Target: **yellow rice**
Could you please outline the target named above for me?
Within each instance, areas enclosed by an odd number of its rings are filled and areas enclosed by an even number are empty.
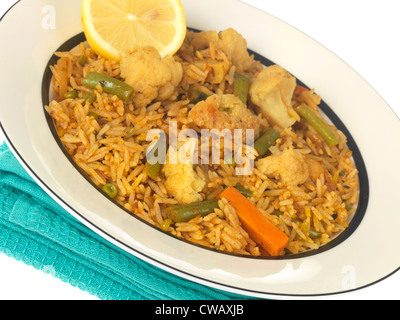
[[[145,168],[146,133],[152,129],[161,129],[167,133],[169,121],[176,121],[179,129],[196,128],[187,116],[192,106],[187,98],[175,101],[179,96],[184,97],[188,89],[195,88],[207,94],[232,92],[235,68],[223,53],[213,48],[194,52],[184,47],[176,54],[175,59],[183,64],[184,72],[183,81],[170,101],[157,101],[143,108],[136,108],[132,102],[124,102],[116,97],[102,92],[101,87],[96,89],[97,102],[83,104],[83,94],[92,90],[80,85],[86,73],[94,71],[118,78],[121,74],[119,63],[98,56],[89,48],[83,44],[71,52],[56,53],[68,63],[65,71],[54,66],[50,67],[54,75],[52,85],[56,94],[60,92],[62,78],[67,72],[68,90],[79,89],[79,99],[53,100],[45,108],[52,118],[61,140],[73,160],[88,176],[94,184],[101,188],[105,183],[114,183],[118,188],[118,194],[115,200],[131,213],[160,229],[166,217],[166,206],[177,204],[176,200],[168,195],[162,175],[153,180],[148,177]],[[339,131],[340,144],[331,148],[325,143],[317,143],[310,128],[305,136],[290,129],[280,130],[281,137],[272,151],[277,153],[292,146],[321,163],[325,172],[315,183],[308,181],[302,185],[287,187],[256,169],[249,176],[237,176],[232,165],[197,165],[196,172],[207,180],[207,185],[201,194],[204,199],[215,199],[225,186],[240,185],[253,192],[252,202],[269,220],[288,235],[289,241],[285,252],[295,254],[318,248],[327,243],[348,227],[349,220],[356,211],[359,187],[358,172],[352,159],[352,152],[348,149],[346,137]],[[201,245],[223,251],[256,256],[265,254],[242,227],[234,209],[224,199],[219,201],[220,209],[205,217],[198,217],[188,222],[172,224],[167,231],[173,235]],[[225,61],[231,65],[223,82],[213,85],[206,83],[207,73],[199,68],[196,62],[210,59]],[[296,106],[303,101],[316,112],[321,99],[312,90],[296,94],[293,101]],[[308,234],[311,228],[323,235],[318,239],[311,239]],[[260,72],[261,65],[256,60],[250,74]],[[77,62],[82,55],[89,61],[83,67]],[[94,112],[99,118],[87,116]],[[330,188],[333,182],[337,188]]]

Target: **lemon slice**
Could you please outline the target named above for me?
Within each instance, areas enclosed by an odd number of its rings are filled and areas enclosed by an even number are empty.
[[[139,47],[147,46],[151,46],[156,48],[162,57],[170,54],[174,54],[179,49],[183,42],[186,34],[186,23],[184,9],[180,0],[83,0],[82,9],[82,24],[88,43],[96,53],[107,58],[119,61],[121,60],[122,54],[131,52]]]

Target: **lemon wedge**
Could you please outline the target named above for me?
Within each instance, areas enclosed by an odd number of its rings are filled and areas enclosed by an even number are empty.
[[[100,55],[113,60],[120,61],[124,53],[128,53],[140,47],[149,46],[156,48],[162,57],[176,53],[183,43],[186,33],[186,20],[183,6],[180,0],[83,0],[82,9],[82,24],[88,43],[95,52]]]

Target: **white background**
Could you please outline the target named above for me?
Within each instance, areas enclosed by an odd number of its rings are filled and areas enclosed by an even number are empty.
[[[311,36],[340,57],[350,65],[374,87],[400,117],[400,101],[398,93],[400,88],[400,0],[289,0],[242,0],[245,2],[261,9],[283,20]],[[87,300],[96,298],[53,277],[4,255],[0,253],[0,300]],[[326,298],[330,299],[371,299],[375,300],[400,299],[400,271],[390,277],[376,284],[358,291]],[[14,4],[17,0],[0,0],[0,18]],[[0,131],[0,143],[5,140],[3,135]],[[394,142],[399,143],[399,137],[394,137]]]

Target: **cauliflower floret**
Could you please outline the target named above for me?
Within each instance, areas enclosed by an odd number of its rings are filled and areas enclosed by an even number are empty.
[[[133,87],[136,93],[133,99],[134,103],[140,107],[148,105],[155,99],[162,100],[166,100],[172,97],[176,88],[182,80],[183,74],[183,69],[181,64],[175,61],[173,57],[169,56],[162,58],[156,49],[152,47],[144,47],[123,56],[121,62],[121,76],[125,79],[126,83]]]
[[[239,71],[241,71],[249,69],[253,63],[253,57],[250,56],[247,47],[247,42],[243,36],[233,29],[231,28],[221,32],[219,35],[220,40],[217,47],[224,52],[228,56]]]
[[[245,141],[246,130],[250,129],[254,130],[254,137],[258,139],[261,124],[261,120],[250,110],[247,107],[237,96],[230,94],[216,95],[211,96],[205,100],[196,104],[189,114],[189,118],[191,118],[195,124],[201,128],[210,130],[215,129],[221,131],[225,129],[228,129],[232,131],[235,129],[243,129],[242,136]]]
[[[193,168],[193,164],[188,161],[181,163],[178,155],[178,151],[182,145],[183,144],[178,144],[178,150],[173,147],[169,148],[167,156],[167,162],[163,167],[162,171],[166,178],[165,186],[170,196],[174,197],[180,204],[185,204],[199,202],[203,200],[203,199],[200,193],[204,188],[207,182],[197,174]],[[177,163],[171,163],[169,162],[171,158],[177,160]],[[177,153],[175,157],[173,155],[170,159],[171,152]]]
[[[214,46],[220,41],[218,40],[220,40],[217,32],[215,31],[192,32],[191,31],[187,33],[192,36],[191,37],[192,39],[191,44],[195,50],[202,50],[208,48],[211,42]]]
[[[296,114],[292,106],[292,99],[296,86],[296,79],[280,66],[275,65],[266,68],[261,72],[257,76],[250,86],[250,96],[253,103],[260,109],[261,113],[275,124],[283,128],[291,127],[296,121]]]
[[[281,181],[284,185],[289,186],[296,186],[305,183],[309,177],[309,169],[304,155],[297,151],[293,149],[289,149],[284,151],[279,155],[273,155],[262,159],[256,162],[256,168],[269,177],[274,178]]]
[[[199,202],[203,200],[203,199],[200,193],[204,188],[206,183],[193,169],[193,165],[187,164],[166,164],[163,170],[164,173],[167,178],[165,186],[169,194],[175,198],[179,203],[184,204]]]
[[[236,67],[238,71],[243,71],[248,70],[252,65],[255,59],[249,53],[247,49],[247,41],[243,36],[233,29],[229,27],[229,29],[223,31],[218,34],[216,31],[209,31],[197,33],[193,35],[192,45],[195,50],[202,50],[208,47],[211,43],[218,49],[224,52]]]

